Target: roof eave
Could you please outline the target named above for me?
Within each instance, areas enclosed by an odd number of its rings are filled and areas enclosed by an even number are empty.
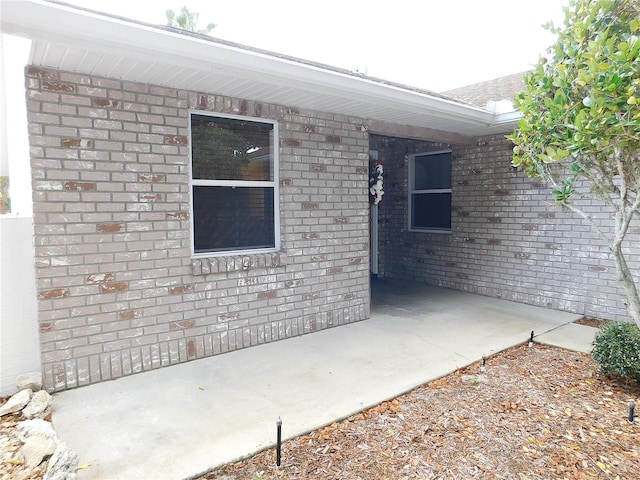
[[[78,9],[68,5],[38,0],[4,0],[2,7],[2,32],[46,42],[80,43],[90,46],[92,50],[114,55],[133,56],[180,67],[193,66],[210,71],[225,70],[235,72],[244,79],[268,80],[280,86],[290,86],[329,95],[345,96],[352,100],[372,105],[388,107],[422,115],[433,115],[465,125],[473,125],[477,131],[489,133],[502,129],[513,121],[511,117],[493,114],[487,111],[411,89],[383,83],[367,78],[292,60],[210,40],[120,18]]]

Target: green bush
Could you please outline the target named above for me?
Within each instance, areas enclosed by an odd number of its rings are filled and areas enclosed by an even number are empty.
[[[640,329],[635,323],[619,322],[614,322],[602,326],[598,332],[593,343],[592,355],[604,373],[615,373],[625,378],[633,378],[640,381]]]

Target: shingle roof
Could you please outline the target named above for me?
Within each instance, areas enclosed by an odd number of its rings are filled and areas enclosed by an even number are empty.
[[[440,93],[444,95],[476,107],[485,108],[488,102],[493,101],[497,102],[503,100],[513,101],[516,94],[524,89],[524,77],[527,72],[518,73],[494,79],[450,90]]]

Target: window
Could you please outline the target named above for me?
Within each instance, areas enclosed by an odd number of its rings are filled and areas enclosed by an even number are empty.
[[[417,154],[410,157],[409,166],[409,230],[451,233],[451,200],[452,196],[451,181],[451,160],[452,156],[450,151]]]
[[[192,213],[191,217],[193,251],[196,256],[205,254],[254,253],[274,251],[279,248],[279,216],[277,182],[277,122],[236,116],[220,116],[198,112],[190,114]]]

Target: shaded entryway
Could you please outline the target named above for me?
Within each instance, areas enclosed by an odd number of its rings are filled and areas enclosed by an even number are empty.
[[[246,456],[269,446],[275,441],[275,422],[279,415],[282,419],[284,437],[297,436],[398,395],[493,353],[525,342],[531,330],[540,333],[551,331],[576,319],[574,315],[457,291],[381,279],[373,285],[372,316],[368,320],[297,337],[58,393],[54,398],[53,422],[60,438],[80,454],[80,463],[91,465],[78,473],[78,479],[120,479],[139,478],[170,479],[189,478],[221,464]]]

